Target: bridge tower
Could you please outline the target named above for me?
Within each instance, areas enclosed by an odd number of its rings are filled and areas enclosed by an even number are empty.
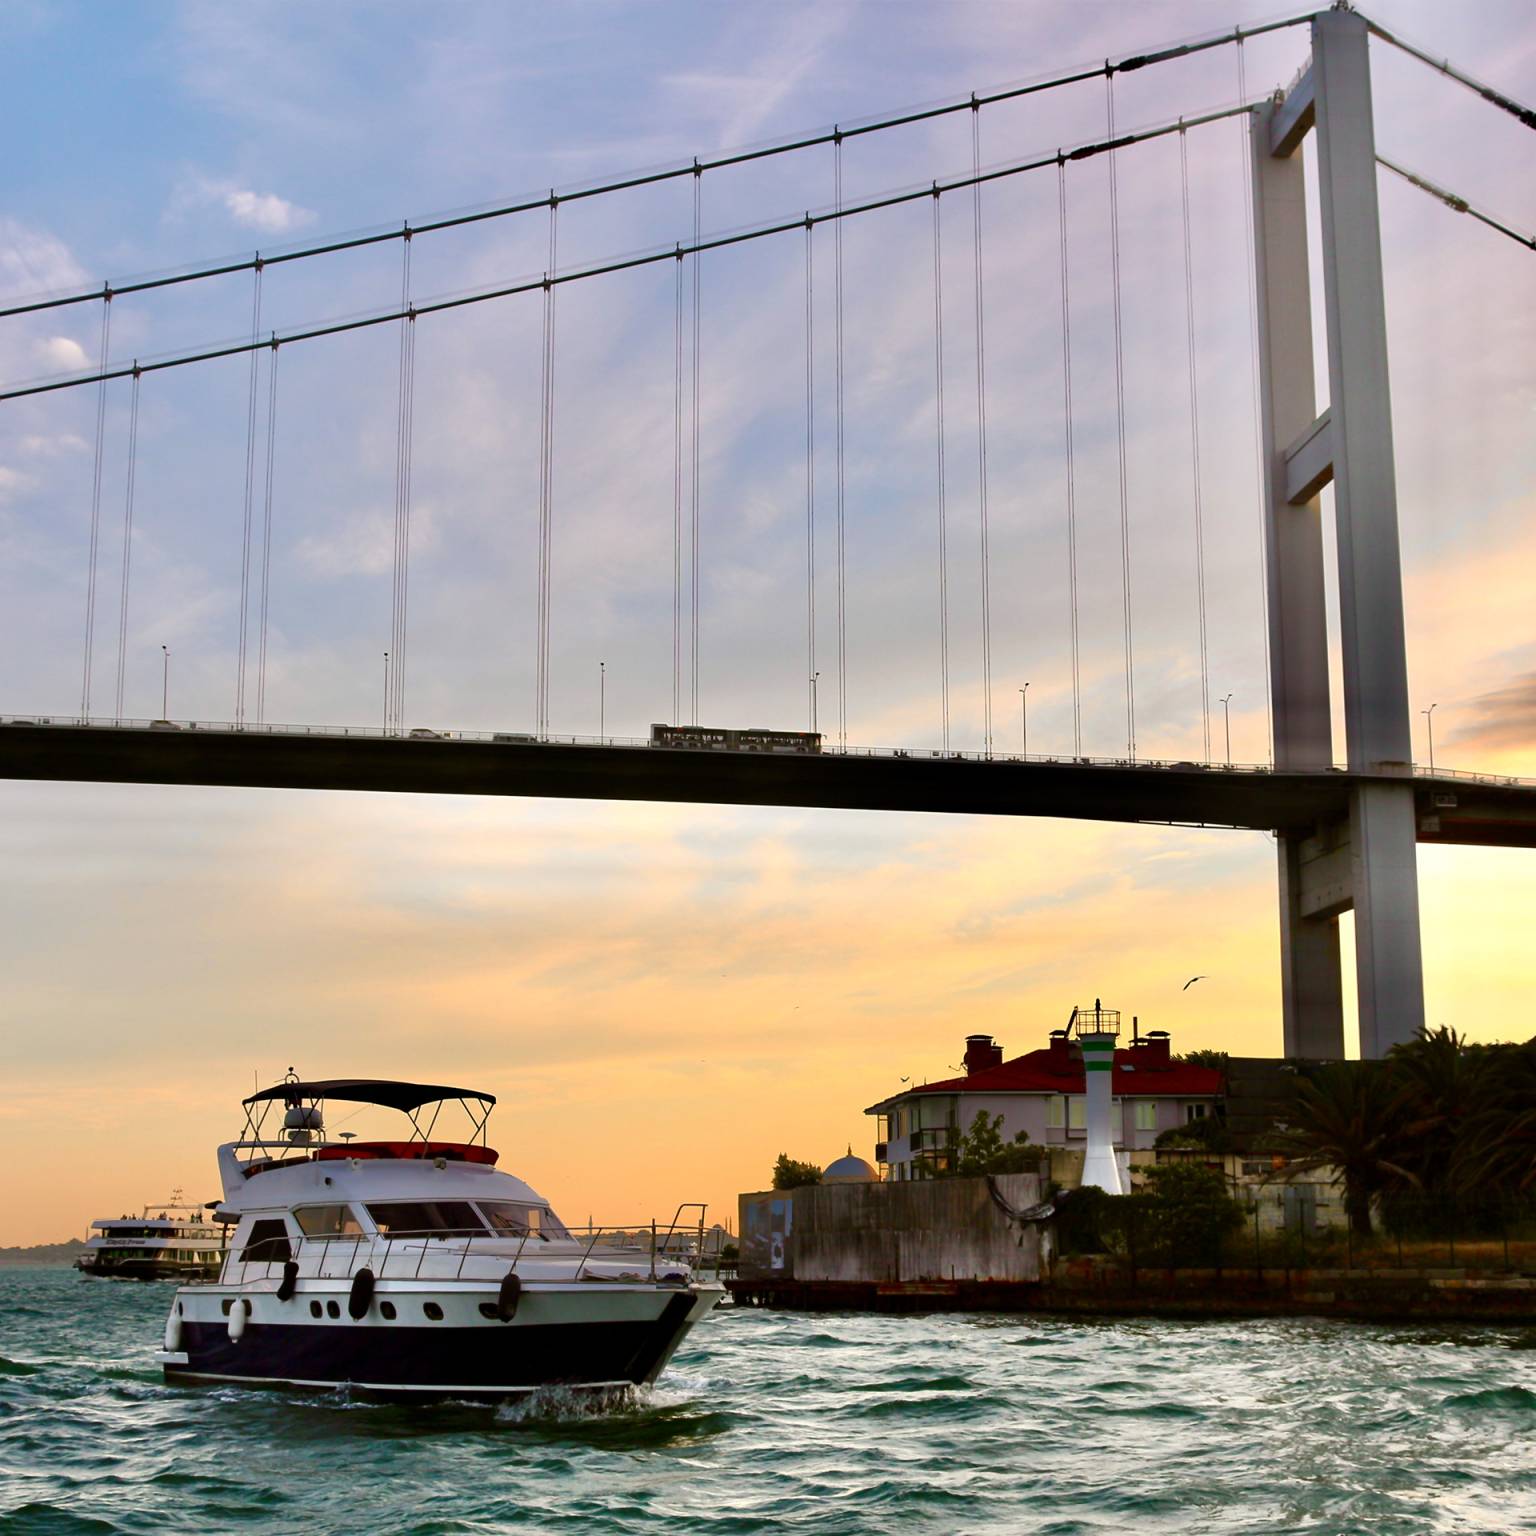
[[[1416,822],[1367,25],[1359,15],[1340,7],[1312,19],[1312,61],[1289,91],[1254,111],[1249,138],[1253,179],[1272,696],[1277,770],[1318,770],[1333,761],[1320,490],[1333,483],[1347,760],[1350,770],[1374,777],[1353,791],[1348,820],[1280,834],[1278,847],[1285,1052],[1303,1058],[1344,1056],[1338,917],[1353,907],[1361,1055],[1374,1058],[1416,1033],[1424,1018],[1416,861]],[[1315,130],[1326,317],[1328,405],[1319,415],[1315,400],[1302,143]]]

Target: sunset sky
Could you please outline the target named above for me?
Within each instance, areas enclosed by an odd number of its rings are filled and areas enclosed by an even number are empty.
[[[239,1129],[238,1098],[282,1074],[424,1077],[496,1093],[491,1143],[569,1218],[633,1222],[696,1198],[733,1224],[737,1191],[762,1187],[777,1152],[821,1162],[874,1140],[863,1109],[907,1078],[950,1076],[967,1032],[992,1031],[1014,1055],[1095,995],[1191,1047],[1280,1050],[1274,843],[1262,834],[1015,819],[0,782],[1,1244],[55,1241],[144,1201],[216,1195],[213,1146]],[[371,7],[11,4],[0,15],[7,170],[0,210],[0,301],[573,187],[986,90],[1274,15],[1272,4],[872,4]],[[1381,192],[1412,707],[1434,710],[1438,764],[1536,775],[1536,266],[1531,253],[1383,172]],[[816,668],[823,730],[845,701],[850,745],[937,747],[940,735],[931,200],[849,222],[844,231],[847,701],[837,687],[833,235],[815,234]],[[672,712],[674,272],[671,264],[564,288],[558,304],[550,707],[554,734],[596,734],[599,662],[606,663],[606,731],[636,737]],[[418,322],[407,726],[533,729],[541,312],[533,295]],[[700,719],[711,724],[807,725],[804,235],[707,257],[701,267]],[[230,720],[236,689],[249,364],[242,358],[148,377],[142,385],[128,610],[120,612],[129,386],[107,392],[91,713],[110,717],[122,646],[125,717],[158,716],[165,644],[173,719]],[[279,366],[266,719],[378,726],[390,629],[398,329],[385,327],[284,350]],[[993,744],[1016,752],[1026,680],[1031,752],[1072,750],[1056,179],[1052,172],[996,182],[983,194]],[[1163,759],[1203,756],[1177,138],[1124,151],[1119,184],[1138,753]],[[1188,132],[1211,701],[1230,691],[1233,758],[1268,758],[1240,125],[1233,119]],[[79,712],[97,393],[86,388],[0,405],[0,714]],[[1068,172],[1084,752],[1122,753],[1124,709],[1107,174],[1102,157]],[[1427,1016],[1482,1040],[1529,1036],[1536,858],[1518,851],[1421,849]],[[984,746],[972,200],[942,199],[952,741]],[[1536,229],[1531,133],[1413,60],[1372,45],[1378,149],[1524,230]],[[1536,25],[1522,0],[1455,7],[1375,0],[1370,15],[1515,97],[1536,98]],[[113,304],[113,363],[250,334],[249,274]],[[400,246],[269,270],[262,331],[381,309],[399,299]],[[539,214],[413,241],[417,300],[538,276],[548,225]],[[692,188],[683,181],[562,211],[561,267],[689,239]],[[830,149],[704,177],[706,234],[831,205]],[[969,113],[845,146],[846,201],[969,172]],[[1001,166],[1104,134],[1099,82],[982,111],[982,163]],[[1121,130],[1234,104],[1237,54],[1228,47],[1116,83]],[[0,381],[69,373],[96,359],[101,313],[87,306],[0,323]],[[1304,27],[1245,45],[1248,96],[1288,84],[1308,52]]]

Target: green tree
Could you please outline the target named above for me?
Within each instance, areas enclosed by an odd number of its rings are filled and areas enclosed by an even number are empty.
[[[955,1145],[946,1173],[950,1176],[970,1177],[1036,1171],[1048,1155],[1044,1148],[1031,1144],[1024,1132],[1018,1133],[1013,1142],[1005,1141],[1002,1134],[1003,1115],[978,1111],[968,1132],[962,1134]]]
[[[792,1159],[782,1152],[775,1163],[772,1179],[772,1189],[787,1190],[821,1183],[823,1171],[820,1166]]]
[[[1242,1209],[1231,1196],[1225,1176],[1218,1170],[1201,1164],[1173,1163],[1154,1166],[1147,1173],[1148,1196],[1131,1196],[1131,1200],[1152,1200],[1154,1236],[1168,1263],[1203,1266],[1219,1264],[1223,1240],[1243,1223]]]
[[[1181,1054],[1177,1059],[1192,1065],[1214,1069],[1220,1072],[1225,1076],[1229,1067],[1230,1057],[1228,1052],[1211,1048],[1198,1048]]]
[[[1269,1138],[1273,1149],[1286,1155],[1292,1172],[1333,1169],[1335,1182],[1344,1184],[1346,1210],[1354,1232],[1370,1235],[1372,1198],[1391,1191],[1423,1187],[1418,1174],[1406,1164],[1412,1157],[1405,1139],[1409,1105],[1388,1061],[1356,1061],[1325,1064],[1299,1079],[1286,1123]]]

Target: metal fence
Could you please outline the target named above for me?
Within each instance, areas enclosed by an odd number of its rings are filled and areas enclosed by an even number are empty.
[[[1098,1201],[1074,1217],[1067,1201],[1059,1227],[1060,1251],[1066,1256],[1103,1252],[1134,1273],[1139,1270],[1213,1269],[1261,1273],[1278,1270],[1413,1271],[1455,1270],[1483,1275],[1536,1276],[1536,1198],[1525,1196],[1458,1197],[1433,1193],[1409,1193],[1375,1198],[1370,1204],[1370,1230],[1351,1220],[1342,1189],[1334,1185],[1289,1183],[1242,1187],[1232,1203],[1182,1204],[1146,1194]]]

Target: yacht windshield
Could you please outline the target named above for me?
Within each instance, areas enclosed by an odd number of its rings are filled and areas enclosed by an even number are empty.
[[[457,1236],[485,1236],[487,1228],[468,1201],[440,1200],[407,1202],[369,1203],[366,1209],[381,1234],[386,1236],[429,1235],[436,1237]]]
[[[563,1224],[548,1207],[501,1201],[478,1201],[479,1209],[496,1235],[520,1237],[531,1234],[545,1240],[569,1238],[570,1234]]]

